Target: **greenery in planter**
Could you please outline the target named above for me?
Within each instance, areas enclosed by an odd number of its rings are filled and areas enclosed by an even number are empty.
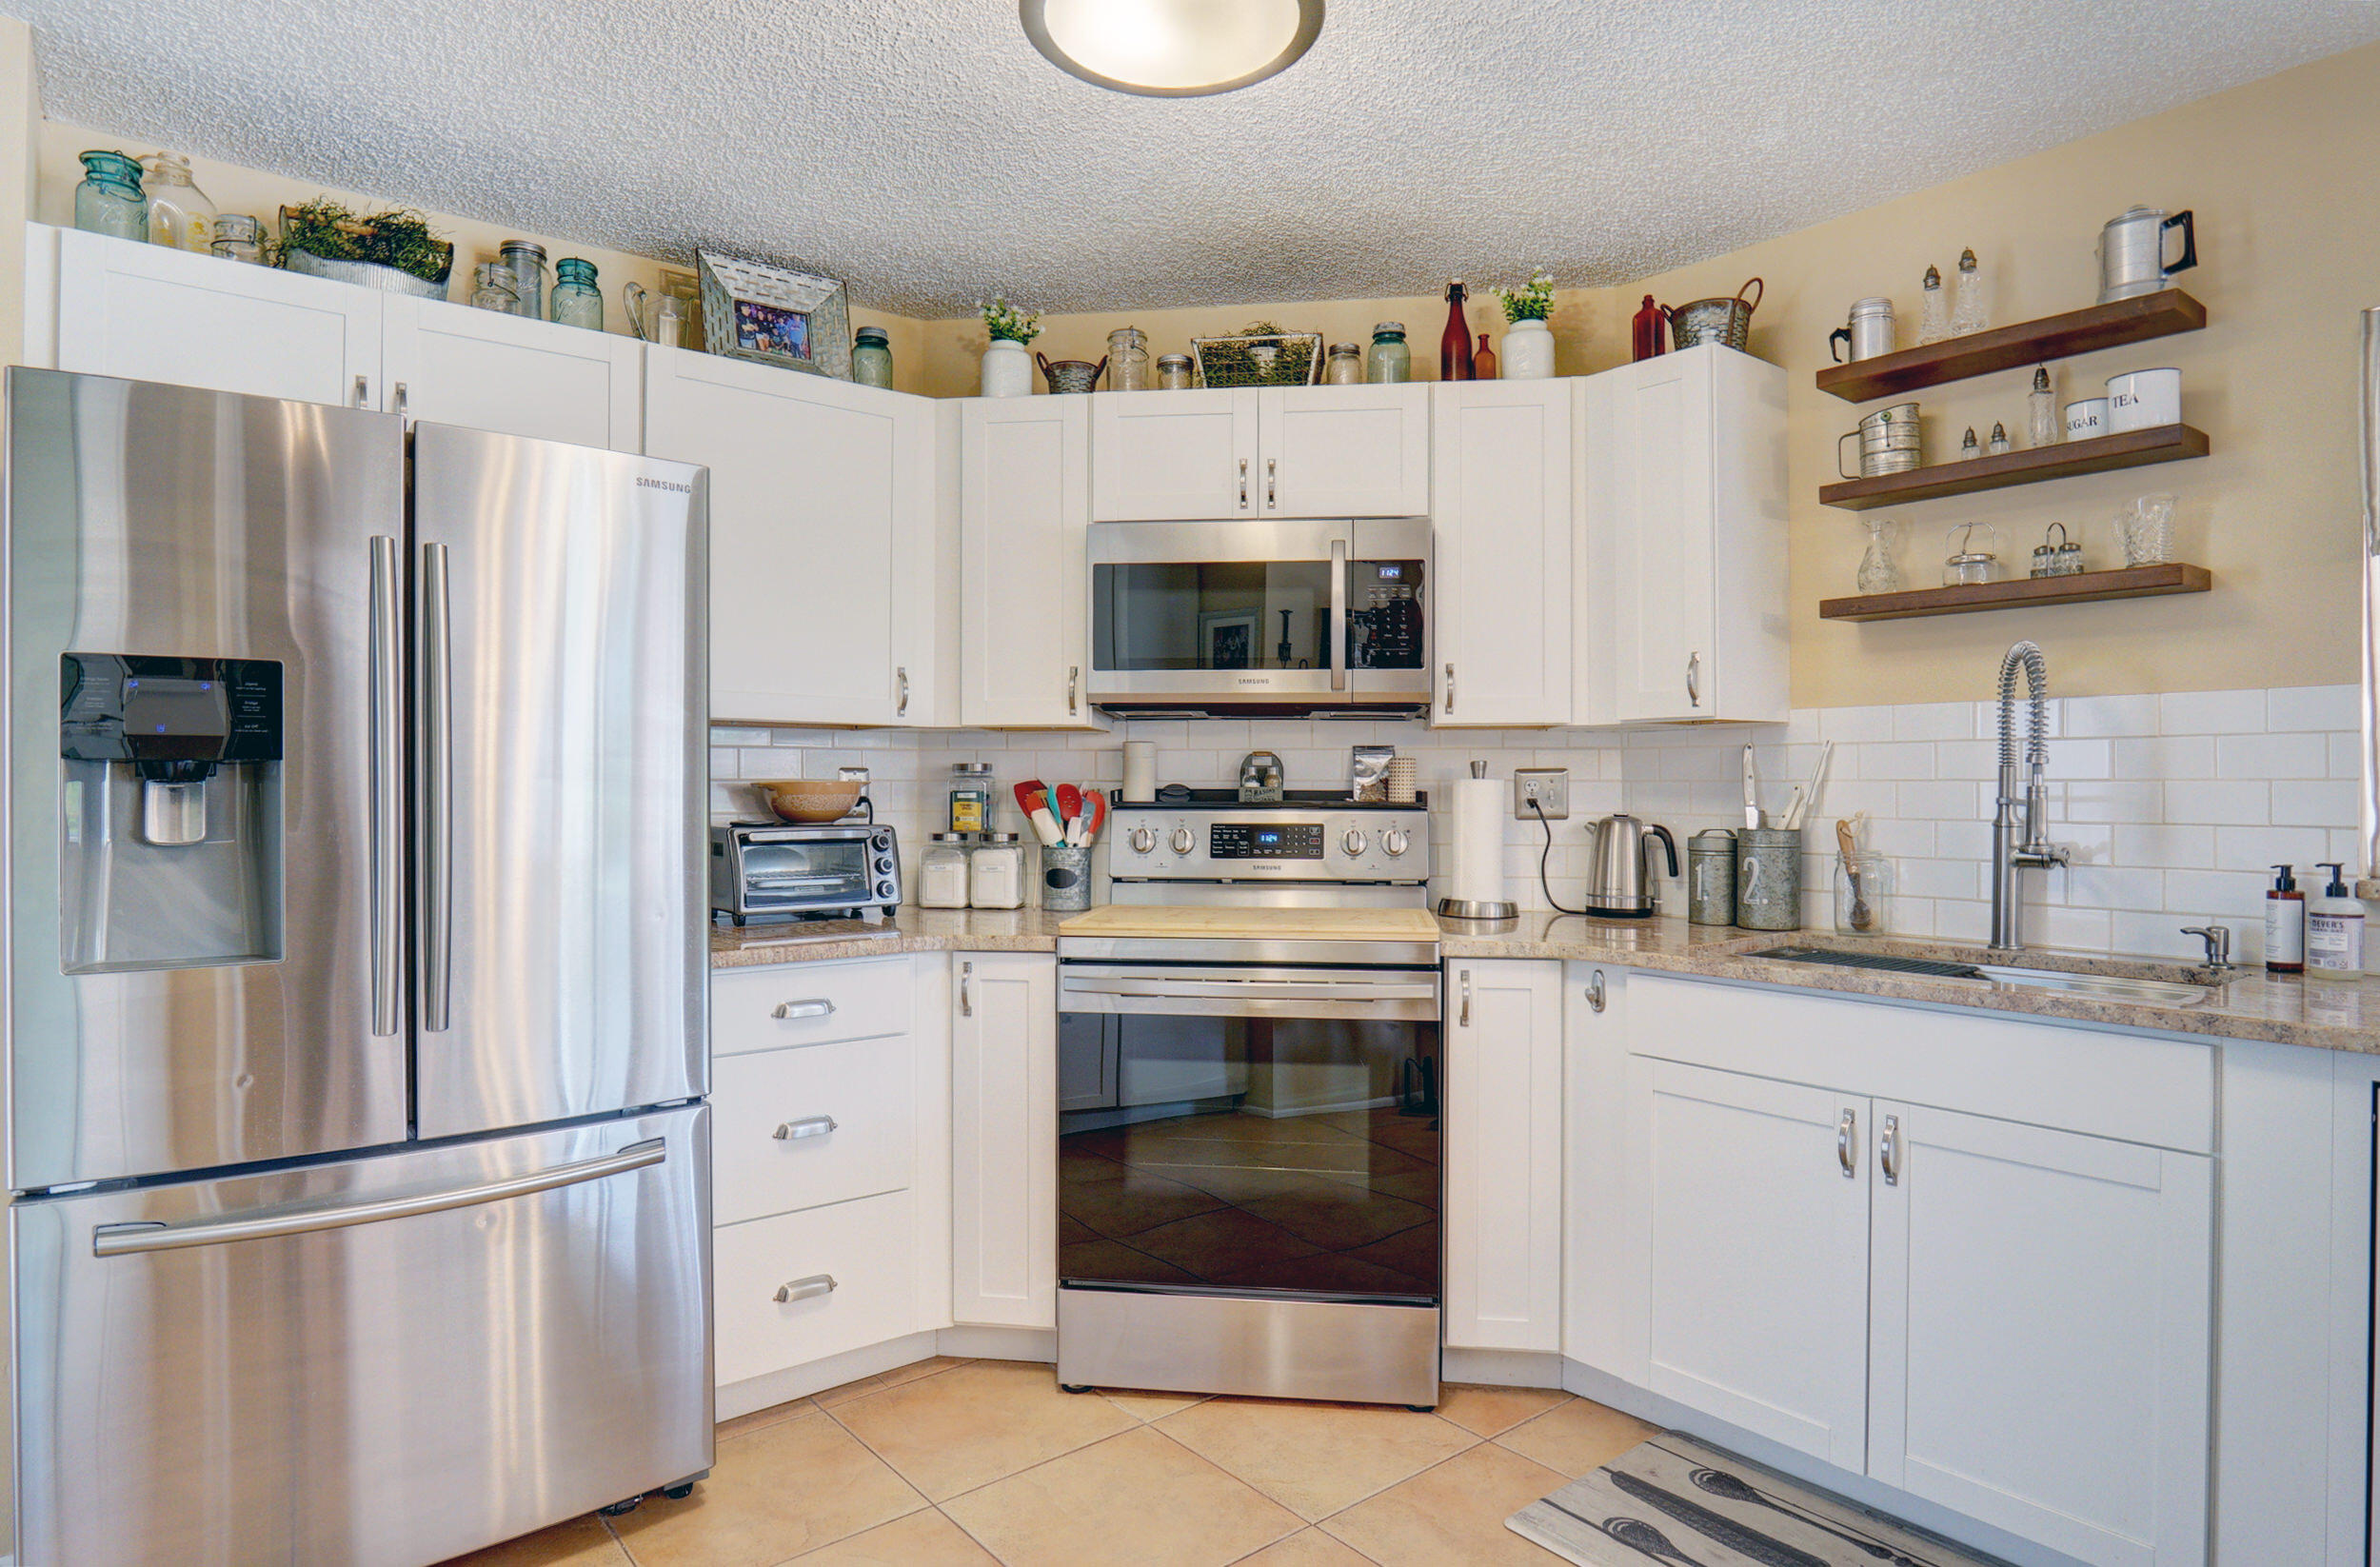
[[[408,209],[394,209],[365,217],[325,196],[300,206],[282,208],[282,232],[272,248],[274,265],[286,267],[288,254],[298,250],[325,260],[361,262],[388,267],[431,283],[446,283],[451,271],[453,246],[434,235],[421,213]]]
[[[1021,346],[1030,344],[1040,333],[1041,314],[1011,306],[998,295],[988,304],[979,304],[979,310],[990,340],[1014,342]]]
[[[1545,321],[1549,318],[1555,304],[1553,280],[1543,268],[1535,268],[1529,281],[1518,289],[1495,288],[1510,323],[1530,320]]]
[[[1257,321],[1229,337],[1193,340],[1204,385],[1217,387],[1274,385],[1303,385],[1309,382],[1320,340],[1314,334],[1292,333],[1271,321]],[[1275,351],[1268,355],[1258,351],[1269,347]]]

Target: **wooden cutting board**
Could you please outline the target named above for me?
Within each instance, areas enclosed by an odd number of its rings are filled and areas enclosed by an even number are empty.
[[[1354,940],[1437,940],[1440,930],[1435,918],[1425,909],[1293,909],[1233,907],[1138,906],[1110,904],[1069,918],[1060,927],[1061,936],[1127,938],[1228,938]]]

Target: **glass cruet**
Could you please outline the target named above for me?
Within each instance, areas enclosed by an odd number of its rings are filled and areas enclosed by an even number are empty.
[[[1898,591],[1903,584],[1892,552],[1901,530],[1899,520],[1890,517],[1869,516],[1859,519],[1869,532],[1869,540],[1857,568],[1856,586],[1860,594],[1879,594]]]

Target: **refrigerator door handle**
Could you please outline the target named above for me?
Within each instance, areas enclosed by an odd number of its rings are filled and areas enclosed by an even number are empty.
[[[390,1037],[401,1030],[400,997],[404,983],[402,934],[404,920],[403,854],[402,639],[401,564],[397,538],[378,535],[370,538],[369,661],[369,764],[371,992],[372,1034]]]
[[[453,837],[453,766],[452,642],[447,545],[424,544],[421,569],[419,732],[421,836],[419,853],[421,943],[421,1026],[424,1032],[444,1032],[449,1027],[452,968]]]
[[[92,1236],[93,1256],[103,1258],[306,1234],[473,1206],[582,1183],[662,1163],[667,1157],[666,1141],[657,1138],[632,1144],[613,1154],[462,1188],[346,1204],[318,1203],[256,1210],[247,1215],[178,1223],[147,1222],[96,1226]]]

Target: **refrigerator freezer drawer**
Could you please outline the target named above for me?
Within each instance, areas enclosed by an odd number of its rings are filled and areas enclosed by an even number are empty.
[[[722,1228],[715,1235],[719,1302],[718,1382],[723,1386],[898,1338],[930,1325],[919,1311],[918,1262],[913,1235],[913,1194],[897,1192]]]
[[[18,1291],[16,1350],[21,1567],[332,1562],[417,1567],[704,1472],[711,1461],[706,1106],[287,1171],[16,1204],[10,1216]]]
[[[916,1118],[915,1050],[911,1037],[898,1036],[726,1058],[715,1063],[714,1221],[724,1225],[908,1187],[913,1178]]]

